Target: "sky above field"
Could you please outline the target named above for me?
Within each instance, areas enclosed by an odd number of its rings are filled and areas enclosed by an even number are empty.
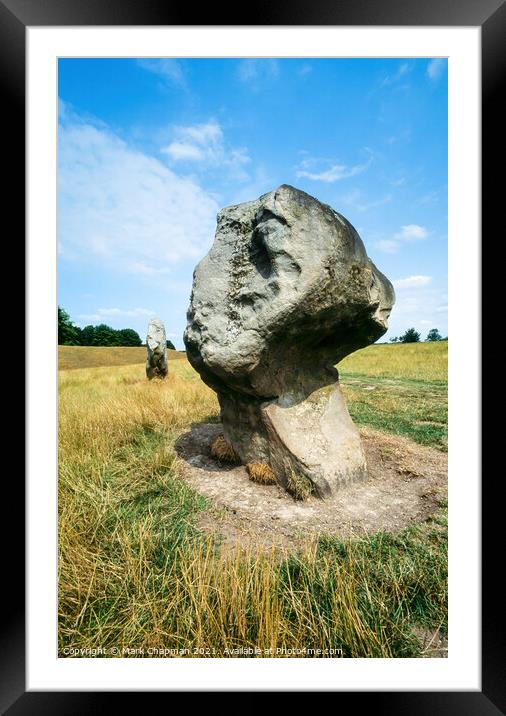
[[[217,211],[224,206],[250,200],[286,182],[301,189],[342,213],[357,229],[373,262],[395,285],[397,300],[384,341],[414,326],[424,338],[431,327],[447,336],[447,61],[443,59],[64,59],[59,61],[59,305],[65,308],[77,325],[105,323],[115,328],[135,328],[144,341],[150,316],[164,319],[168,337],[181,349],[193,269],[213,243]]]

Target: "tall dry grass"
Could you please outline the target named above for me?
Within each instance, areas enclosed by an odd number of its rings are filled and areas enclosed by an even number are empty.
[[[420,647],[413,630],[417,624],[432,629],[446,626],[446,564],[444,528],[437,520],[394,536],[383,534],[367,539],[344,542],[325,536],[307,545],[300,554],[285,555],[239,550],[222,556],[219,544],[195,530],[196,514],[207,507],[205,499],[189,488],[179,476],[180,463],[174,449],[174,440],[194,422],[217,420],[218,408],[214,393],[205,387],[186,361],[176,361],[167,381],[146,381],[143,365],[64,371],[60,373],[59,418],[59,652],[62,657],[80,649],[117,651],[118,656],[249,656],[248,649],[260,649],[258,656],[301,656],[304,648],[347,657],[398,657],[419,655]]]
[[[130,347],[102,346],[67,346],[63,345],[58,347],[58,360],[59,370],[64,370],[88,368],[93,367],[105,367],[146,363],[146,346]],[[169,349],[168,356],[169,361],[187,358],[185,353]]]

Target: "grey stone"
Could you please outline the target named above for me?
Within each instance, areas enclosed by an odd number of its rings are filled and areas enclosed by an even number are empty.
[[[344,483],[366,478],[365,458],[358,433],[350,418],[339,385],[339,375],[335,365],[347,355],[376,341],[387,329],[387,320],[395,299],[393,287],[368,258],[363,243],[353,226],[340,214],[305,193],[285,184],[251,202],[225,208],[218,215],[214,245],[195,269],[185,339],[188,358],[205,382],[218,393],[225,437],[244,462],[265,462],[271,465],[282,485],[289,487],[292,475],[303,475],[311,481],[314,493],[322,497],[333,494]]]
[[[168,373],[167,351],[166,342],[166,334],[164,324],[158,317],[150,321],[148,328],[148,332],[146,341],[147,349],[146,375],[150,380],[155,377],[160,378],[165,378]]]

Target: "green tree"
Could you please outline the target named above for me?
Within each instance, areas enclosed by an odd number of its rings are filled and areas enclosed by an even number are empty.
[[[399,339],[396,335],[395,337],[391,337],[390,340],[391,343],[395,343],[399,342]]]
[[[167,339],[166,344],[166,345],[168,349],[177,350],[172,342],[173,341],[168,340]]]
[[[87,325],[82,329],[81,334],[81,345],[86,346],[91,346],[95,345],[95,327],[92,325]]]
[[[80,345],[80,329],[73,324],[68,313],[62,308],[58,306],[58,345]]]
[[[94,345],[99,346],[117,346],[121,345],[120,341],[119,332],[115,330],[109,326],[105,324],[100,324],[95,327],[94,334]]]
[[[140,336],[135,330],[128,328],[122,330],[117,331],[121,346],[141,346],[142,342]]]
[[[413,328],[409,328],[400,338],[400,342],[405,343],[412,343],[420,341],[420,333]]]
[[[443,340],[443,339],[437,328],[432,328],[428,333],[426,340],[430,342]]]
[[[141,346],[142,342],[138,333],[134,330],[130,328],[118,330],[111,327],[105,324],[101,324],[97,326],[87,325],[82,329],[73,324],[68,313],[60,307],[58,307],[58,345],[106,346]]]

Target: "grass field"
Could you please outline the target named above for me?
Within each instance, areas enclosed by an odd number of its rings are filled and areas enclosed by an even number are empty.
[[[142,363],[146,362],[146,346],[134,347],[110,347],[58,346],[58,360],[59,370],[63,370],[107,366],[117,366]],[[186,357],[184,352],[183,352],[168,350],[168,361]]]
[[[146,381],[144,370],[144,349],[113,349],[108,367],[95,367],[98,349],[60,348],[59,406],[59,655],[81,649],[120,648],[120,656],[143,656],[138,650],[165,650],[165,655],[202,656],[238,656],[225,650],[250,646],[266,650],[302,648],[340,650],[345,657],[410,657],[422,654],[417,629],[446,631],[446,507],[429,521],[396,534],[381,533],[362,539],[343,541],[323,534],[301,552],[283,556],[244,550],[222,556],[218,544],[195,529],[196,516],[207,506],[205,499],[188,487],[181,477],[173,442],[195,422],[218,420],[217,400],[185,360],[172,360],[168,381]],[[445,450],[446,441],[446,343],[436,344],[372,346],[346,359],[339,368],[354,420]]]
[[[345,359],[338,367],[351,415],[355,422],[388,432],[405,436],[421,444],[432,445],[442,450],[447,450],[447,395],[448,391],[447,376],[448,341],[430,343],[386,345],[374,345],[353,354]]]

